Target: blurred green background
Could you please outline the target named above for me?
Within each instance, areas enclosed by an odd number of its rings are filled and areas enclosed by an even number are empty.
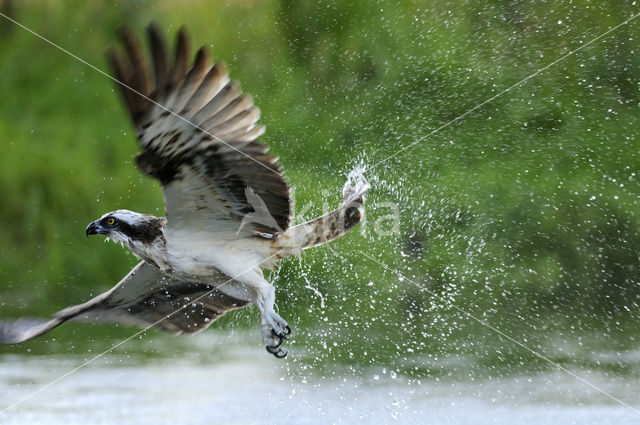
[[[279,312],[294,327],[293,360],[324,371],[342,363],[355,369],[384,364],[416,377],[452,373],[448,359],[470,358],[473,373],[553,367],[457,309],[462,309],[558,362],[637,374],[618,359],[607,364],[594,360],[591,352],[632,350],[638,348],[640,281],[640,140],[640,18],[630,22],[430,136],[433,131],[639,12],[638,4],[622,1],[333,1],[152,2],[48,1],[3,2],[3,12],[100,69],[107,70],[103,51],[114,42],[116,29],[125,21],[141,33],[150,20],[158,21],[171,35],[186,23],[195,46],[206,44],[255,99],[268,130],[263,139],[278,156],[294,189],[298,223],[337,205],[346,174],[356,163],[368,164],[367,176],[373,187],[367,201],[367,222],[334,245],[307,252],[302,261],[287,258],[270,278],[276,283]],[[136,169],[131,158],[137,151],[134,135],[112,80],[0,17],[0,316],[45,316],[104,291],[124,276],[137,261],[119,246],[84,237],[84,226],[107,211],[122,208],[163,215],[161,189]],[[80,353],[105,349],[136,331],[110,326],[68,324],[30,343],[0,348],[0,353]],[[253,307],[225,316],[213,329],[250,330],[258,346],[258,315]],[[141,350],[149,356],[177,355],[183,341],[150,330],[145,338],[156,339],[161,348]],[[362,255],[361,250],[404,275],[404,279]],[[418,139],[419,143],[389,160],[373,166]],[[136,339],[117,350],[136,352]]]

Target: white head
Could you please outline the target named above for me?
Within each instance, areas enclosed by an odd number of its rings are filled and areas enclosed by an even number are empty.
[[[101,234],[114,241],[131,246],[132,242],[137,242],[145,244],[150,244],[157,238],[162,235],[162,228],[166,219],[138,213],[127,210],[117,210],[112,212],[105,214],[99,219],[89,224],[86,230],[86,235]]]

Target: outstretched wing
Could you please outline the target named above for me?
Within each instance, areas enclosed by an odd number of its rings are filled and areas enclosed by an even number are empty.
[[[120,54],[113,49],[108,50],[108,57],[116,77],[121,83],[120,88],[136,129],[142,152],[136,157],[137,163],[144,172],[159,180],[164,190],[168,229],[186,230],[204,227],[222,237],[235,238],[243,217],[253,209],[245,197],[245,188],[251,188],[265,203],[279,230],[256,222],[246,227],[250,234],[267,233],[273,234],[288,228],[291,212],[289,190],[275,157],[267,154],[268,147],[256,140],[264,131],[264,126],[257,125],[259,111],[253,104],[251,97],[242,93],[237,83],[230,82],[225,66],[219,62],[212,66],[207,49],[199,48],[192,66],[188,64],[190,57],[187,38],[184,28],[178,32],[175,56],[171,57],[160,31],[153,23],[148,29],[152,66],[148,65],[146,55],[131,32],[124,27],[119,34],[125,51]]]
[[[176,280],[165,275],[157,268],[143,261],[139,264],[113,288],[85,303],[67,308],[53,315],[51,320],[27,318],[0,322],[0,342],[9,344],[22,342],[43,334],[69,320],[92,320],[130,325],[151,326],[173,333],[194,333],[205,329],[215,320],[229,311],[246,306],[247,302],[225,294],[209,284]]]

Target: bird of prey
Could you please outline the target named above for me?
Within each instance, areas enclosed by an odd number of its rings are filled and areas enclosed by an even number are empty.
[[[242,93],[237,83],[230,81],[224,63],[212,63],[204,46],[198,50],[191,66],[187,35],[183,27],[178,31],[174,54],[170,52],[160,30],[152,23],[147,30],[151,55],[146,54],[131,30],[125,27],[118,32],[122,47],[108,49],[107,56],[134,125],[141,150],[135,158],[139,168],[162,185],[165,203],[165,218],[120,209],[106,214],[86,227],[86,235],[103,235],[129,249],[141,261],[112,289],[84,303],[59,311],[49,320],[27,318],[0,322],[0,343],[19,343],[40,335],[69,320],[94,320],[142,326],[152,326],[174,334],[199,332],[229,311],[254,304],[261,314],[262,337],[268,351],[279,358],[288,354],[280,345],[291,333],[290,325],[274,311],[275,288],[263,275],[262,268],[272,269],[281,258],[301,254],[302,250],[328,242],[343,235],[362,219],[365,193],[370,186],[361,178],[349,178],[343,189],[343,203],[338,209],[300,225],[290,226],[292,207],[289,190],[276,157],[269,155],[267,146],[256,140],[266,129],[257,123],[260,114],[250,96]]]

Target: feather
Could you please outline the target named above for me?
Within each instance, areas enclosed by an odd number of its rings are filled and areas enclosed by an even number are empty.
[[[170,54],[161,31],[152,23],[147,30],[150,47],[150,63],[145,60],[146,56],[131,31],[125,28],[119,32],[124,48],[124,57],[111,48],[108,57],[115,76],[132,89],[120,88],[126,104],[136,127],[141,152],[135,159],[142,171],[157,179],[163,185],[168,228],[188,228],[190,223],[211,222],[208,231],[213,234],[238,237],[245,237],[287,230],[290,222],[291,204],[288,185],[284,179],[276,157],[267,154],[268,148],[256,140],[264,131],[264,126],[256,125],[261,111],[253,105],[251,96],[243,94],[238,83],[230,83],[225,66],[221,63],[212,65],[207,50],[203,47],[198,50],[193,65],[188,67],[189,52],[186,32],[183,28],[178,32],[174,64],[169,63]],[[245,223],[243,233],[237,233],[245,214],[253,210],[245,195],[245,190],[250,187],[260,197],[277,224],[276,228],[257,223]],[[135,92],[150,97],[152,103]]]
[[[10,344],[23,342],[41,335],[70,320],[94,321],[143,326],[152,326],[171,333],[194,333],[206,329],[217,319],[230,311],[246,306],[247,302],[224,293],[216,288],[216,283],[191,282],[169,277],[155,267],[143,261],[138,264],[131,272],[110,290],[82,304],[69,307],[54,314],[50,320],[23,318],[12,321],[0,321],[0,343]],[[218,274],[218,284],[222,285],[230,280],[224,274]]]

